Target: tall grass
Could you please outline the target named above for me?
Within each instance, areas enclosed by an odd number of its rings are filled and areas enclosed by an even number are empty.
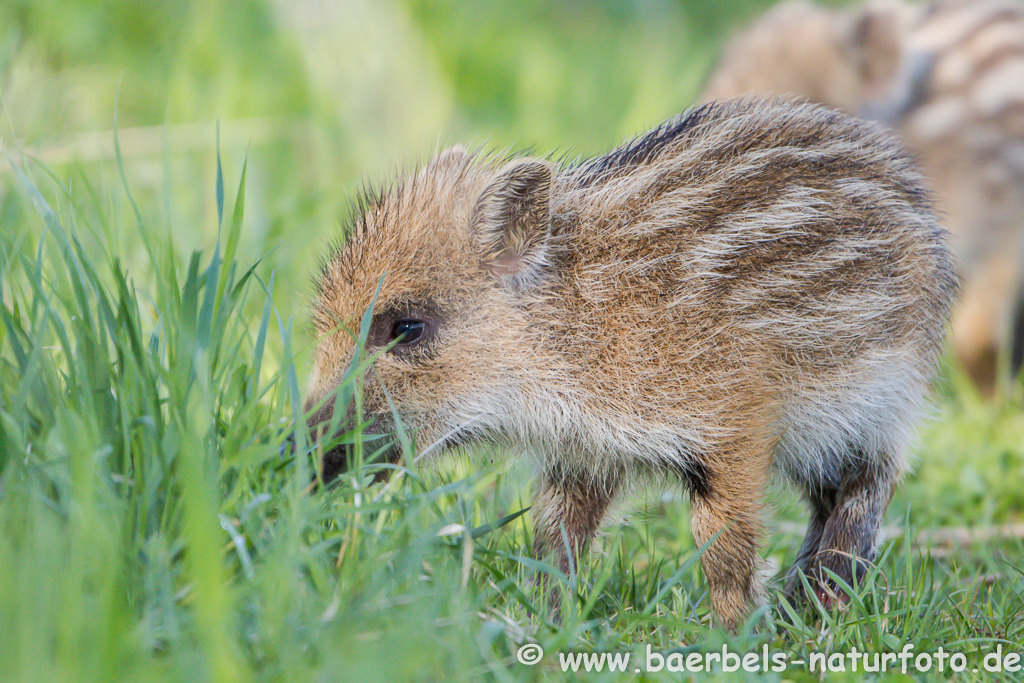
[[[2,386],[0,476],[0,672],[10,680],[111,680],[119,678],[242,680],[338,667],[354,680],[391,680],[427,668],[435,673],[484,666],[478,641],[456,639],[440,658],[429,623],[448,631],[466,629],[505,586],[512,560],[488,555],[477,543],[520,515],[523,506],[487,472],[428,485],[414,469],[402,467],[387,485],[373,485],[373,469],[357,467],[326,495],[310,496],[311,456],[304,435],[293,322],[280,319],[272,303],[274,277],[263,283],[252,264],[241,266],[234,258],[243,219],[244,167],[233,211],[225,221],[224,183],[218,157],[217,220],[224,233],[209,256],[196,251],[180,262],[167,240],[143,239],[154,273],[152,291],[139,290],[115,253],[95,257],[82,245],[79,198],[38,165],[30,168],[9,159],[24,201],[34,207],[33,225],[9,222],[0,233]],[[152,218],[135,205],[125,180],[140,236],[157,233]],[[268,369],[267,340],[276,335],[284,357]],[[418,656],[391,660],[396,640],[418,652]],[[478,587],[469,580],[480,561],[492,578]],[[36,183],[47,182],[64,208],[58,211]],[[262,312],[255,323],[242,312],[254,301]],[[501,627],[488,630],[491,639],[505,637]]]

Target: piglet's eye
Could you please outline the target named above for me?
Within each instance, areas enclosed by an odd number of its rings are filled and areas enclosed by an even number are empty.
[[[424,338],[427,328],[427,323],[421,320],[411,319],[402,319],[395,322],[392,328],[391,335],[391,340],[397,340],[399,346],[409,346],[417,343]]]

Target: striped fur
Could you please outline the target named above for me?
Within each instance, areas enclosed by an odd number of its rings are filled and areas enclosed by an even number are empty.
[[[928,3],[874,2],[849,10],[827,10],[800,0],[778,5],[727,47],[719,67],[711,76],[704,97],[707,101],[749,93],[790,93],[862,116],[877,119],[897,130],[920,161],[936,192],[937,209],[950,228],[964,286],[952,333],[954,347],[966,370],[984,394],[992,394],[999,380],[998,367],[1006,357],[1014,375],[1024,359],[1024,339],[1018,329],[1024,321],[1020,306],[1024,259],[1024,4],[1017,0],[950,0]]]
[[[344,246],[328,260],[318,285],[314,316],[320,336],[307,401],[314,429],[332,414],[330,394],[354,359],[353,332],[384,277],[369,335],[372,342],[404,316],[431,316],[431,332],[421,344],[385,351],[365,376],[365,405],[378,433],[394,430],[389,400],[421,446],[410,458],[476,442],[496,443],[536,463],[539,474],[535,519],[538,554],[553,553],[568,571],[615,499],[651,478],[678,477],[690,491],[695,539],[700,543],[722,533],[703,558],[714,610],[724,624],[734,628],[765,595],[759,555],[762,492],[774,467],[816,501],[831,501],[801,567],[813,573],[821,566],[850,575],[849,553],[870,559],[874,535],[893,487],[906,467],[906,441],[921,412],[938,356],[955,281],[943,231],[935,222],[919,175],[898,142],[880,128],[823,108],[784,101],[711,104],[685,114],[597,159],[562,165],[538,159],[495,159],[456,148],[367,201]]]

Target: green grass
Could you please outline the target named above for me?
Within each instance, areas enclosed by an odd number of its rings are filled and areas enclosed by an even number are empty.
[[[307,54],[267,5],[161,5],[135,20],[115,3],[67,3],[58,17],[32,2],[5,5],[0,71],[6,128],[0,172],[0,679],[16,681],[129,680],[619,680],[617,672],[562,673],[557,652],[630,652],[643,663],[648,645],[658,653],[769,652],[806,660],[812,652],[897,651],[911,641],[918,652],[964,652],[970,668],[952,680],[1019,680],[1019,674],[971,673],[992,650],[1024,652],[1024,544],[1019,533],[971,540],[950,531],[1024,523],[1024,395],[1018,387],[994,405],[975,398],[955,368],[944,369],[935,412],[915,447],[920,466],[893,499],[877,569],[843,614],[769,612],[770,623],[730,635],[708,626],[708,600],[680,491],[654,491],[608,530],[577,578],[566,580],[529,556],[529,473],[493,453],[427,470],[408,462],[385,483],[373,481],[371,466],[356,467],[327,492],[309,493],[315,458],[308,445],[285,443],[298,423],[312,340],[307,320],[308,279],[362,175],[386,173],[391,161],[419,159],[443,137],[594,153],[686,106],[722,34],[756,5],[686,3],[645,10],[628,3],[594,3],[574,13],[557,3],[534,3],[513,17],[491,2],[464,9],[437,3],[353,4],[376,33],[338,49],[379,55],[340,70]],[[773,492],[779,529],[765,552],[771,564],[785,568],[797,551],[804,513],[789,491]],[[537,576],[563,589],[564,620],[549,622]],[[745,676],[753,680],[821,680],[802,666]],[[395,103],[415,80],[413,112],[394,107],[383,124],[371,103]],[[53,92],[76,81],[92,93],[79,109]],[[531,642],[548,653],[537,666],[519,664],[515,652]],[[419,111],[428,130],[391,135]],[[92,153],[82,135],[100,129],[107,151]],[[661,671],[642,680],[679,680],[682,674]],[[119,120],[119,155],[112,148],[115,111]]]

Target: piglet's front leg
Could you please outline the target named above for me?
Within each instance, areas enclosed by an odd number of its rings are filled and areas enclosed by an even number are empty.
[[[599,527],[617,490],[620,477],[616,475],[601,477],[566,471],[563,467],[552,466],[543,471],[536,485],[534,511],[535,526],[533,552],[536,558],[552,557],[556,566],[567,575],[578,571],[578,561]],[[549,597],[552,607],[558,612],[558,595],[552,591]]]

